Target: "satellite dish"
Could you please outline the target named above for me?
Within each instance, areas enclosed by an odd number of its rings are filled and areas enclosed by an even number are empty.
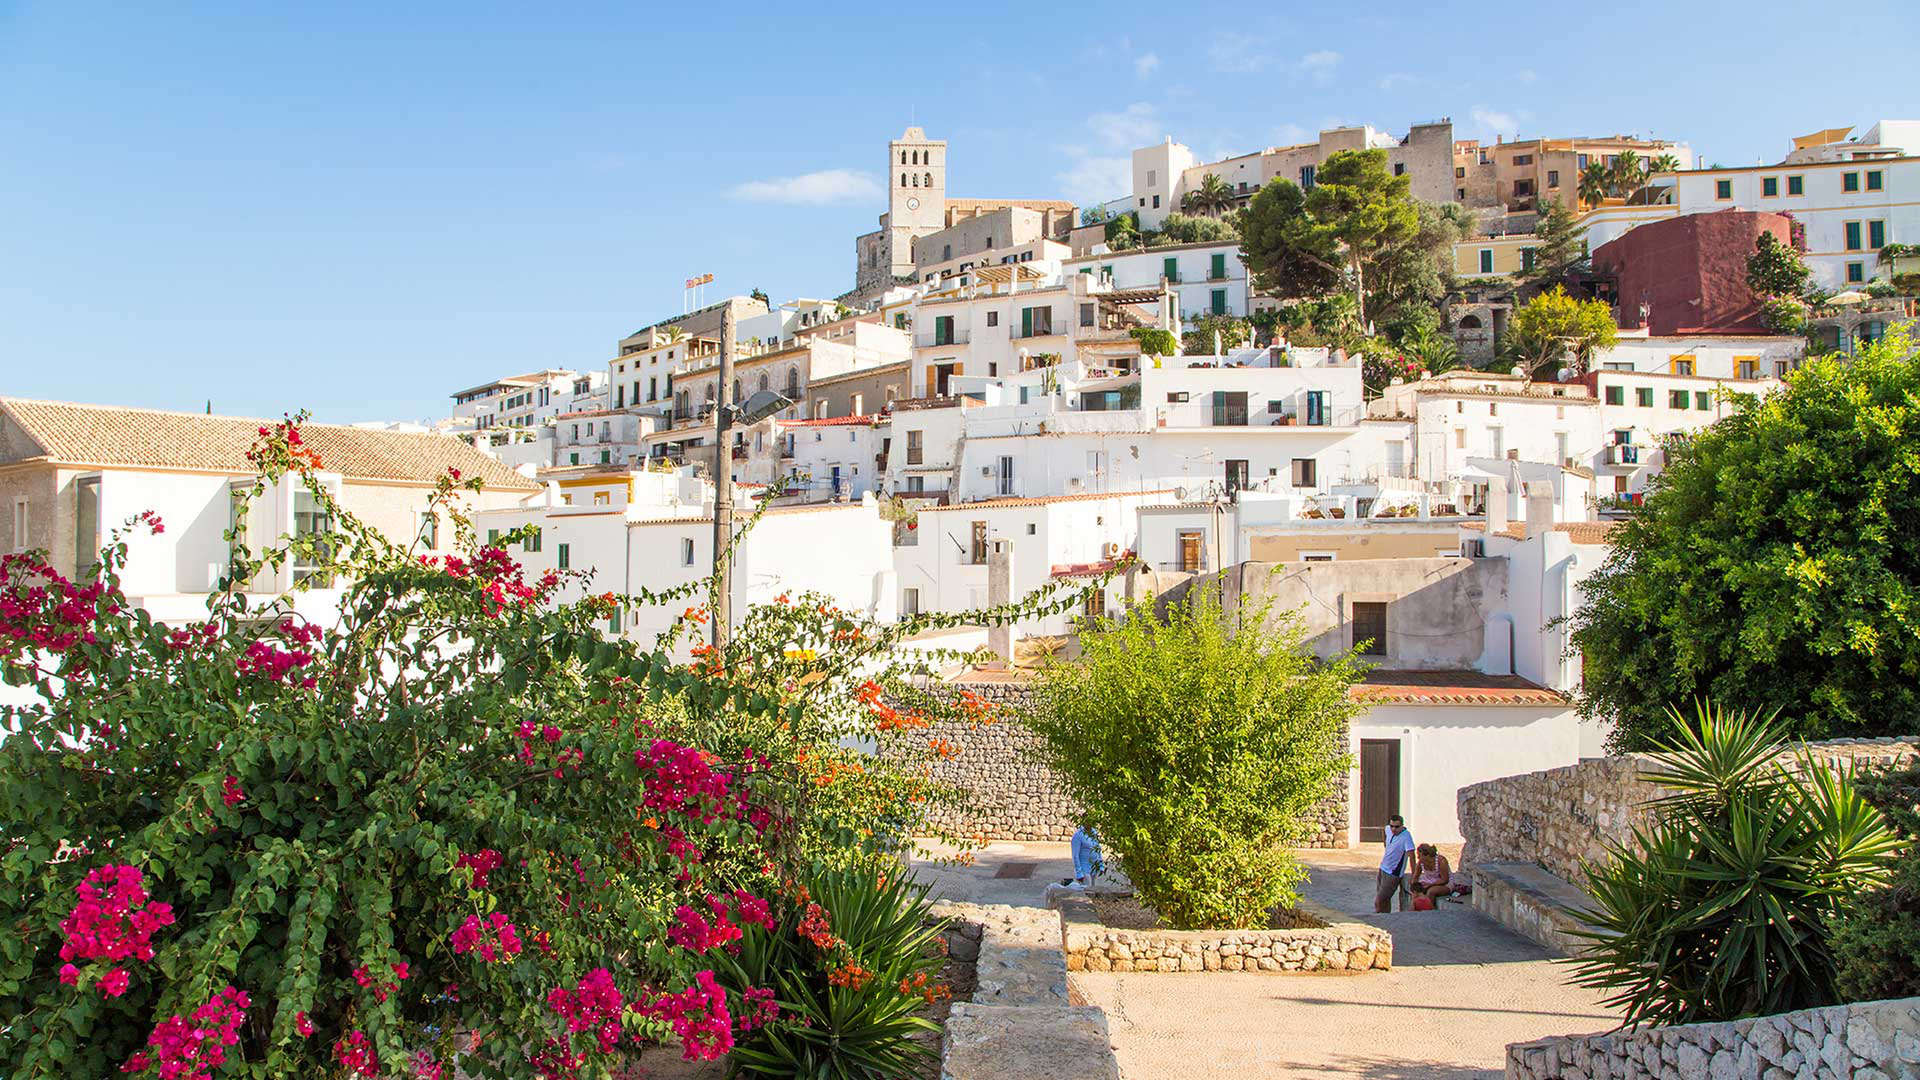
[[[748,398],[744,404],[732,406],[735,411],[735,422],[742,425],[751,425],[767,418],[793,405],[792,400],[774,391],[758,391]]]
[[[1525,373],[1522,367],[1516,365],[1510,370],[1510,374],[1517,376],[1524,376]]]

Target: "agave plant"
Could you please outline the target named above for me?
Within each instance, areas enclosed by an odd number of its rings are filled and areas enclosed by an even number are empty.
[[[1582,913],[1593,929],[1580,933],[1590,944],[1576,960],[1576,984],[1609,991],[1608,1004],[1624,1007],[1624,1024],[1677,1024],[1724,1020],[1827,1005],[1838,1000],[1829,934],[1835,916],[1850,896],[1886,880],[1900,843],[1879,812],[1855,790],[1850,773],[1838,773],[1802,755],[1792,768],[1782,764],[1784,727],[1777,718],[1700,702],[1691,721],[1669,707],[1676,732],[1653,757],[1647,777],[1670,792],[1652,802],[1653,823],[1632,829],[1629,841],[1608,843],[1608,859],[1583,867],[1595,906]]]

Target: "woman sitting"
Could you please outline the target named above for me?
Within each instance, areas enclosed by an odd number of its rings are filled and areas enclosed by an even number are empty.
[[[1452,868],[1444,855],[1439,854],[1434,845],[1422,843],[1416,849],[1413,892],[1417,896],[1424,896],[1436,903],[1442,898],[1451,894],[1456,890],[1452,882]]]

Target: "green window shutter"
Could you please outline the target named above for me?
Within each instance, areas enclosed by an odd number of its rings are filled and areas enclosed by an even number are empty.
[[[1770,197],[1778,195],[1778,179],[1774,177],[1766,177],[1762,179],[1762,195]]]
[[[1710,409],[1711,405],[1711,393],[1707,391],[1695,391],[1694,396],[1696,409],[1702,411],[1706,411]]]
[[[1609,405],[1622,405],[1624,400],[1623,388],[1618,385],[1610,385],[1605,388],[1605,402]]]
[[[1803,177],[1795,175],[1787,177],[1787,186],[1788,194],[1792,196],[1798,196],[1803,194],[1804,190],[1804,182]]]
[[[570,464],[575,465],[579,465],[579,455],[576,451],[570,454]]]
[[[1101,266],[1101,273],[1110,280],[1114,277],[1114,267],[1111,263]]]
[[[1719,199],[1728,199],[1732,198],[1732,184],[1731,180],[1718,180],[1716,183],[1716,197]]]
[[[1227,313],[1227,292],[1223,289],[1213,289],[1211,293],[1211,313],[1217,315],[1223,315]]]
[[[1091,275],[1093,271],[1093,267],[1081,267],[1078,272],[1084,275]]]
[[[1859,189],[1859,174],[1854,172],[1851,172],[1843,174],[1843,192],[1857,192]]]
[[[1022,308],[1022,337],[1031,337],[1033,332],[1033,324],[1034,308]]]
[[[1163,274],[1169,282],[1179,282],[1178,261],[1176,257],[1168,257],[1163,259]]]
[[[1222,279],[1226,277],[1226,257],[1224,253],[1211,255],[1210,275],[1216,279]]]
[[[565,570],[570,568],[570,550],[569,545],[565,543],[560,543],[557,548],[557,565],[559,569]]]
[[[487,535],[487,541],[490,546],[496,544],[500,533],[500,529],[489,529]]]
[[[1867,172],[1867,189],[1871,191],[1878,191],[1883,189],[1883,172],[1875,170]]]
[[[1861,228],[1859,222],[1846,222],[1845,227],[1845,249],[1851,251],[1861,250]]]
[[[1522,264],[1523,271],[1530,271],[1534,269],[1536,262],[1536,249],[1532,247],[1521,248]]]
[[[1669,408],[1684,410],[1688,408],[1688,393],[1683,390],[1672,390],[1669,396]]]
[[[1868,223],[1869,248],[1877,251],[1886,244],[1885,235],[1885,221],[1875,220]]]
[[[1859,262],[1851,262],[1846,264],[1847,270],[1847,281],[1850,283],[1859,283],[1864,281],[1864,265]]]
[[[1492,273],[1494,260],[1492,249],[1482,249],[1480,252],[1480,273]]]
[[[1649,387],[1636,388],[1636,407],[1653,407],[1653,390]]]

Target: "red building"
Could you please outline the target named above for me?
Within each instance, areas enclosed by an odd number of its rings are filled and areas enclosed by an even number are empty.
[[[1642,224],[1591,252],[1594,272],[1614,278],[1617,322],[1622,329],[1642,328],[1642,304],[1648,309],[1645,321],[1652,334],[1664,336],[1697,333],[1766,333],[1760,318],[1760,301],[1746,285],[1746,262],[1762,232],[1772,232],[1782,243],[1789,243],[1791,220],[1780,213],[1733,210],[1693,214]]]

